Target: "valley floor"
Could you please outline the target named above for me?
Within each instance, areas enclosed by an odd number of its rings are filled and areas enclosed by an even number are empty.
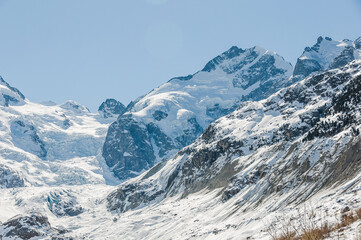
[[[53,227],[61,227],[71,231],[65,235],[77,239],[271,239],[275,236],[279,236],[282,232],[299,227],[304,223],[319,226],[326,222],[332,225],[340,221],[342,211],[347,207],[352,211],[361,207],[361,184],[354,185],[356,178],[341,187],[332,190],[320,192],[305,203],[300,205],[291,205],[283,208],[275,209],[278,204],[282,204],[282,197],[277,201],[266,202],[255,208],[248,208],[244,206],[237,209],[237,202],[241,199],[233,198],[225,203],[220,202],[220,198],[217,196],[219,189],[211,192],[202,191],[182,199],[176,196],[154,204],[123,213],[108,212],[106,208],[106,196],[116,188],[102,184],[92,185],[54,187],[31,187],[12,189],[3,189],[0,198],[0,221],[4,222],[14,215],[28,213],[35,211],[47,216]],[[57,217],[49,210],[47,197],[50,192],[65,191],[71,195],[75,196],[78,202],[84,209],[83,213],[73,217],[67,216]],[[357,220],[349,226],[343,228],[339,231],[332,233],[328,239],[360,239],[361,221]]]

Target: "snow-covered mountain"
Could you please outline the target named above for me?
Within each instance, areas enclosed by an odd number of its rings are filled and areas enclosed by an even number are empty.
[[[104,118],[117,118],[117,117],[125,112],[126,108],[122,103],[114,99],[107,99],[99,106],[98,110],[99,114]]]
[[[21,92],[0,78],[0,105],[0,188],[28,186],[43,186],[68,184],[104,183],[103,171],[100,166],[103,162],[100,152],[109,124],[116,118],[105,119],[101,115],[90,113],[88,109],[73,101],[68,101],[59,105],[34,103],[27,100]]]
[[[340,41],[335,41],[328,37],[324,38],[320,36],[317,40],[317,43],[311,47],[306,47],[302,55],[298,58],[293,74],[296,77],[302,78],[306,77],[312,73],[318,72],[330,69],[337,68],[344,66],[353,60],[361,58],[361,46],[360,48],[361,37],[353,41],[347,39]]]
[[[17,89],[11,86],[0,76],[0,106],[4,106],[6,107],[10,105],[23,105],[25,102],[25,96]]]
[[[308,210],[317,216],[313,217],[316,225],[337,220],[341,212],[360,208],[361,170],[360,160],[361,134],[361,60],[350,61],[357,57],[361,42],[360,38],[353,42],[344,40],[336,43],[329,39],[319,40],[312,56],[304,53],[300,58],[307,57],[325,63],[324,68],[313,71],[304,80],[302,75],[291,75],[293,68],[278,55],[258,47],[243,50],[234,47],[209,62],[203,70],[189,76],[176,78],[133,101],[126,107],[114,99],[108,99],[100,106],[98,113],[90,113],[87,108],[73,101],[58,105],[51,102],[33,103],[1,78],[0,91],[0,239],[272,239],[269,229],[280,229],[298,214]],[[352,239],[358,236],[356,230],[360,221],[333,235],[328,239]],[[117,186],[121,182],[113,176],[113,171],[121,180],[141,174]],[[348,48],[353,50],[353,59],[345,53]],[[340,54],[335,54],[335,49],[343,48]],[[350,47],[342,47],[347,42]]]
[[[280,209],[285,209],[292,204],[296,206],[310,199],[323,199],[319,207],[328,208],[323,203],[330,201],[334,203],[340,196],[335,189],[340,189],[344,192],[357,191],[361,185],[360,163],[361,125],[361,60],[357,60],[344,67],[313,76],[280,91],[266,99],[256,102],[244,102],[232,113],[213,122],[194,143],[184,148],[168,161],[160,163],[145,173],[120,185],[119,189],[111,193],[107,198],[107,206],[110,211],[122,213],[134,209],[140,209],[138,214],[146,215],[142,208],[154,211],[163,207],[174,201],[189,202],[184,215],[193,215],[193,220],[198,219],[196,225],[205,226],[210,222],[219,222],[218,229],[230,233],[234,237],[246,230],[250,222],[258,221],[258,232],[263,225],[259,219],[243,219],[248,215],[260,217],[257,213],[264,211],[268,214]],[[193,236],[197,236],[196,227],[177,221],[179,234],[185,237]],[[199,199],[206,199],[213,208],[211,216],[204,217],[192,211],[201,211],[197,204],[207,204]],[[233,215],[239,216],[239,221],[232,225]],[[360,206],[360,201],[343,203],[342,203]],[[194,203],[184,199],[198,199]],[[170,239],[176,235],[169,234]],[[357,199],[357,192],[353,197]]]
[[[204,130],[211,122],[233,111],[242,102],[248,100],[256,101],[266,98],[280,89],[301,80],[310,74],[343,66],[355,59],[361,58],[360,39],[353,41],[348,40],[334,41],[330,38],[319,37],[316,44],[311,48],[307,47],[297,62],[295,69],[280,56],[273,52],[257,47],[244,50],[236,47],[232,48],[208,62],[202,70],[192,75],[172,79],[139,99],[114,123],[110,126],[103,149],[103,157],[116,176],[122,180],[134,177],[161,161],[167,159],[180,149],[192,143]]]
[[[255,204],[273,194],[280,195],[299,189],[299,194],[291,196],[286,201],[302,201],[317,190],[328,185],[335,184],[338,180],[351,178],[358,174],[361,167],[358,163],[358,154],[351,151],[359,145],[360,138],[359,134],[361,119],[361,59],[343,68],[330,71],[308,78],[261,101],[243,103],[232,113],[213,122],[194,143],[184,148],[168,161],[160,164],[141,176],[129,181],[109,197],[109,208],[125,211],[156,199],[181,193],[183,197],[203,189],[223,188],[220,192],[224,202],[240,192],[242,196],[247,196],[249,192],[253,192],[251,201],[245,197],[244,204]],[[268,191],[259,191],[261,188]]]
[[[190,76],[174,78],[137,100],[131,108],[110,126],[103,149],[103,156],[107,164],[118,177],[123,180],[136,176],[162,160],[166,159],[183,147],[192,143],[203,131],[214,120],[231,112],[243,101],[251,99],[256,100],[265,98],[288,84],[288,80],[292,73],[293,69],[290,63],[286,62],[282,57],[273,52],[257,47],[243,49],[232,47],[206,64],[202,70]]]

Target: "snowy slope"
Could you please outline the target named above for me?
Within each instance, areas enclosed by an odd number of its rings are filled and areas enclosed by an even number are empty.
[[[114,118],[105,119],[98,114],[90,113],[88,109],[73,101],[68,101],[60,105],[54,105],[33,103],[26,99],[17,89],[13,88],[2,79],[0,93],[6,101],[0,107],[0,177],[0,187],[23,186],[38,186],[70,184],[105,183],[102,167],[103,161],[99,154],[104,141],[107,128]]]
[[[119,179],[124,180],[138,175],[159,162],[167,159],[180,149],[192,143],[204,130],[213,121],[233,111],[242,102],[249,100],[260,100],[266,98],[280,89],[302,80],[308,75],[344,66],[355,59],[361,58],[361,52],[358,39],[353,42],[349,40],[335,41],[330,38],[319,37],[316,44],[312,47],[307,47],[297,62],[295,69],[281,57],[273,52],[257,47],[244,50],[236,47],[232,48],[208,62],[202,70],[192,75],[172,79],[139,99],[114,123],[110,126],[103,149],[103,156],[107,164]]]
[[[266,99],[258,102],[244,102],[232,113],[212,123],[194,143],[181,150],[167,162],[161,163],[139,176],[116,187],[97,184],[50,186],[4,189],[0,197],[1,207],[0,221],[6,222],[0,229],[0,234],[9,234],[8,219],[16,214],[31,217],[30,210],[47,217],[48,222],[35,229],[40,234],[48,232],[47,236],[57,236],[62,228],[69,231],[61,234],[78,239],[265,239],[272,239],[268,230],[271,225],[280,229],[288,218],[294,218],[301,211],[318,213],[316,223],[320,224],[326,219],[332,223],[339,219],[341,210],[347,206],[353,209],[361,207],[360,197],[361,181],[360,149],[361,69],[361,61],[356,61],[342,69],[337,69],[313,76],[280,91]],[[352,227],[329,239],[352,239],[357,236],[357,222]]]
[[[212,121],[231,112],[243,101],[250,99],[257,100],[265,98],[287,84],[293,69],[290,63],[286,62],[283,58],[275,53],[256,46],[245,50],[235,47],[232,48],[207,63],[203,70],[189,76],[174,78],[137,100],[132,107],[115,122],[109,129],[103,151],[103,155],[108,165],[119,178],[123,180],[135,176],[151,167],[158,162],[169,157],[181,148],[193,142]]]
[[[18,105],[23,105],[25,102],[25,98],[23,94],[17,89],[11,86],[0,76],[0,104],[1,106]]]
[[[361,145],[360,129],[361,125],[361,59],[341,69],[337,69],[308,78],[259,102],[244,102],[235,112],[212,123],[194,143],[178,152],[172,159],[123,184],[106,198],[108,210],[121,213],[134,209],[145,215],[149,210],[158,211],[172,202],[177,206],[176,200],[189,205],[184,215],[202,216],[197,214],[205,203],[208,209],[199,224],[207,225],[211,213],[214,221],[228,223],[220,225],[221,231],[231,232],[234,237],[245,232],[252,221],[258,221],[256,229],[260,230],[262,216],[256,213],[261,211],[279,214],[290,206],[300,204],[310,199],[333,203],[328,206],[316,203],[318,207],[330,210],[332,205],[338,210],[345,205],[360,206],[358,190],[361,184],[361,169],[359,149]],[[180,234],[190,237],[193,232],[186,232],[192,222],[179,223]],[[239,222],[234,222],[233,214],[240,217]],[[249,231],[250,237],[256,233]],[[211,231],[204,235],[209,237]],[[348,196],[345,192],[354,193]],[[340,208],[336,208],[338,200]],[[253,216],[247,220],[246,216]]]
[[[303,78],[307,76],[312,73],[326,70],[341,67],[356,59],[361,58],[360,38],[353,41],[347,39],[339,41],[335,41],[328,37],[319,37],[316,44],[311,47],[306,47],[302,55],[298,59],[294,71],[293,75],[298,77]]]
[[[279,229],[301,211],[317,212],[317,225],[326,220],[334,223],[345,206],[355,209],[360,207],[361,167],[360,160],[361,60],[357,60],[347,66],[320,73],[313,73],[306,79],[272,94],[279,87],[288,85],[293,78],[264,78],[260,81],[276,83],[274,90],[266,84],[254,91],[264,94],[265,99],[258,101],[245,101],[255,96],[246,91],[247,81],[252,84],[252,78],[266,69],[266,73],[279,74],[275,69],[282,69],[281,64],[259,64],[261,57],[253,63],[254,52],[263,53],[264,58],[283,59],[259,48],[245,49],[233,48],[209,62],[203,70],[191,76],[174,79],[131,103],[126,110],[116,101],[106,101],[98,114],[90,113],[87,108],[73,101],[58,105],[50,103],[39,104],[30,102],[17,90],[2,80],[0,92],[3,96],[0,111],[0,239],[12,239],[27,236],[35,236],[31,239],[161,239],[272,239],[267,229],[273,226]],[[129,111],[112,123],[107,137],[116,145],[108,145],[125,158],[124,165],[136,171],[128,171],[132,175],[142,174],[116,187],[111,185],[119,183],[112,175],[100,153],[108,127],[122,111]],[[154,158],[147,167],[157,164],[147,171],[139,162],[126,161],[140,152],[148,160],[147,154],[153,154]],[[359,221],[339,234],[329,239],[355,239]],[[177,134],[181,134],[181,140],[191,144],[172,155],[182,144],[177,145]],[[169,161],[156,162],[169,156]],[[206,126],[221,115],[225,116]],[[360,47],[355,40],[355,49]]]

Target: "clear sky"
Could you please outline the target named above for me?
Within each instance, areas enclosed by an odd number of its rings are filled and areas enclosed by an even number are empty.
[[[243,48],[258,45],[278,53],[293,64],[306,46],[314,45],[318,36],[329,36],[336,40],[347,38],[353,40],[361,35],[361,0],[192,0],[0,0],[0,73],[4,79],[24,93],[27,98],[36,102],[51,100],[60,103],[70,99],[77,101],[95,111],[102,101],[108,98],[116,98],[125,104],[174,77],[191,74],[201,69],[211,59],[234,45]]]

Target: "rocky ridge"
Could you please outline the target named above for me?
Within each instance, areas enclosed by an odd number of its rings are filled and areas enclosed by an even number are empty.
[[[204,130],[214,120],[231,112],[243,101],[250,99],[257,100],[262,99],[270,95],[287,84],[293,69],[290,63],[286,62],[283,58],[275,53],[259,47],[244,49],[232,47],[206,64],[202,70],[190,76],[174,78],[133,103],[133,105],[110,126],[103,149],[103,156],[107,164],[119,179],[124,180],[136,176],[153,166],[157,163],[170,157],[180,149],[192,143]]]
[[[99,114],[104,118],[116,118],[120,115],[121,115],[125,112],[126,108],[122,103],[114,99],[107,99],[99,106],[98,110]]]
[[[232,113],[213,122],[194,143],[180,151],[166,163],[161,163],[142,175],[123,184],[107,197],[109,210],[122,212],[158,202],[165,198],[172,196],[186,197],[190,194],[204,190],[211,191],[218,188],[219,201],[224,202],[236,196],[238,208],[243,208],[283,199],[277,206],[268,206],[274,209],[296,202],[302,202],[322,189],[342,183],[356,177],[361,168],[359,151],[355,151],[361,144],[360,132],[361,68],[361,60],[357,60],[344,67],[313,76],[282,90],[266,99],[256,102],[244,102]]]
[[[293,74],[295,77],[302,78],[306,77],[312,73],[324,71],[330,69],[338,68],[344,66],[353,60],[361,58],[360,42],[360,38],[353,41],[347,39],[339,41],[335,41],[328,37],[324,38],[320,36],[317,40],[317,43],[310,47],[306,47],[303,53],[297,60]]]
[[[303,79],[307,76],[316,74],[326,70],[341,67],[356,59],[361,58],[361,53],[359,49],[359,39],[352,41],[348,40],[334,41],[330,38],[319,37],[316,44],[312,47],[307,47],[294,68],[281,57],[276,54],[258,47],[248,49],[232,48],[208,62],[204,68],[195,74],[172,79],[167,83],[157,88],[138,100],[110,126],[103,149],[103,156],[107,164],[119,179],[125,180],[138,175],[161,161],[166,160],[182,148],[192,143],[206,128],[213,121],[234,111],[242,102],[250,100],[256,101],[264,99],[279,90]]]

